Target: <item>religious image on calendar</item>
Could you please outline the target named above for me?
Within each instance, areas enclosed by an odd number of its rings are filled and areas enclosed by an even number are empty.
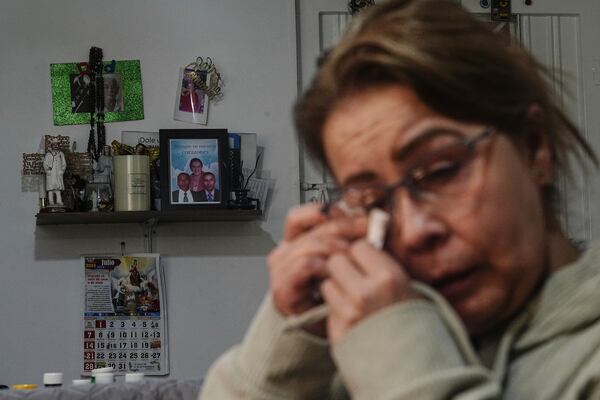
[[[114,261],[121,264],[115,266],[111,273],[111,293],[113,308],[116,315],[153,315],[156,313],[160,313],[159,290],[156,266],[145,258],[129,257],[123,257]]]

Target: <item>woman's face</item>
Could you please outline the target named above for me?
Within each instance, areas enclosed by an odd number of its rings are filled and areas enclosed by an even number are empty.
[[[113,98],[117,96],[119,88],[117,81],[115,78],[109,77],[104,80],[104,91],[106,96]]]
[[[449,187],[443,195],[426,193],[419,197],[411,196],[404,187],[393,191],[394,203],[390,207],[393,217],[386,244],[388,250],[412,278],[434,287],[452,304],[472,334],[481,334],[504,322],[521,308],[547,271],[547,236],[538,180],[540,165],[499,131],[474,144],[471,161],[463,164],[460,175],[453,169],[452,156],[440,159],[431,155],[443,153],[461,140],[476,137],[487,129],[485,125],[462,123],[437,114],[422,102],[410,88],[392,87],[363,92],[346,98],[334,110],[325,124],[323,140],[327,159],[340,186],[360,190],[369,185],[396,183],[410,172],[413,178],[418,178],[425,170],[429,179],[427,185],[437,189],[437,179]],[[454,183],[455,175],[461,177],[460,184]],[[452,184],[459,188],[452,192]]]
[[[192,161],[190,167],[191,170],[193,175],[202,175],[202,167],[201,163],[196,161]]]

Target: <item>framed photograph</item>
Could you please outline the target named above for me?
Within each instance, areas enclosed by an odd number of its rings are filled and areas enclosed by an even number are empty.
[[[207,87],[210,82],[210,74],[206,71],[196,70],[189,68],[180,68],[177,93],[175,99],[174,119],[179,121],[188,122],[206,125],[208,112],[209,98],[206,92],[202,90],[202,86]]]
[[[229,180],[227,164],[228,154],[228,133],[226,129],[163,129],[159,131],[160,145],[161,206],[163,210],[173,210],[187,208],[225,208],[229,199]]]
[[[86,63],[63,63],[50,65],[54,125],[65,125],[90,124],[90,78],[87,72],[89,68]],[[103,82],[104,88],[105,122],[136,120],[144,119],[143,97],[140,64],[140,60],[113,61],[104,63]]]

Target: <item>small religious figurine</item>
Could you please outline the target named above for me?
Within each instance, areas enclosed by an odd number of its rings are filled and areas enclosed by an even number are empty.
[[[113,162],[111,154],[110,146],[104,146],[98,160],[93,162],[94,173],[88,185],[88,193],[91,193],[92,208],[91,211],[112,211],[113,207],[112,176]]]
[[[91,196],[92,203],[92,207],[91,211],[94,212],[95,212],[99,211],[98,206],[98,196],[96,191],[94,190],[93,189]]]
[[[53,138],[50,142],[50,149],[45,155],[43,163],[43,167],[46,174],[46,190],[48,194],[49,207],[63,207],[61,192],[64,188],[63,176],[66,168],[66,160],[64,154],[60,149],[60,144],[58,138]]]
[[[110,146],[104,146],[102,153],[99,157],[97,162],[94,163],[94,177],[93,179],[94,183],[111,183],[112,179],[111,180],[113,166],[113,162],[111,154]]]

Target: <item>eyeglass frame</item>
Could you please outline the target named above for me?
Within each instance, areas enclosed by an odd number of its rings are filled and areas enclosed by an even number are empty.
[[[417,188],[414,182],[419,180],[412,174],[421,166],[419,165],[411,168],[403,174],[402,178],[398,181],[388,185],[372,185],[368,188],[370,189],[379,187],[386,196],[386,208],[392,204],[394,192],[400,188],[405,187],[410,196],[414,199],[418,201],[422,195],[423,191]],[[333,207],[335,205],[345,213],[349,215],[360,214],[365,214],[376,205],[375,204],[367,208],[363,206],[353,207],[349,206],[343,199],[343,193],[348,190],[342,190],[342,194],[339,201],[325,203],[321,209],[321,213],[328,214]],[[484,131],[472,137],[464,138],[447,147],[463,145],[472,153],[476,145],[480,142],[491,137],[497,131],[493,126],[487,126]],[[443,148],[434,153],[441,152]]]

